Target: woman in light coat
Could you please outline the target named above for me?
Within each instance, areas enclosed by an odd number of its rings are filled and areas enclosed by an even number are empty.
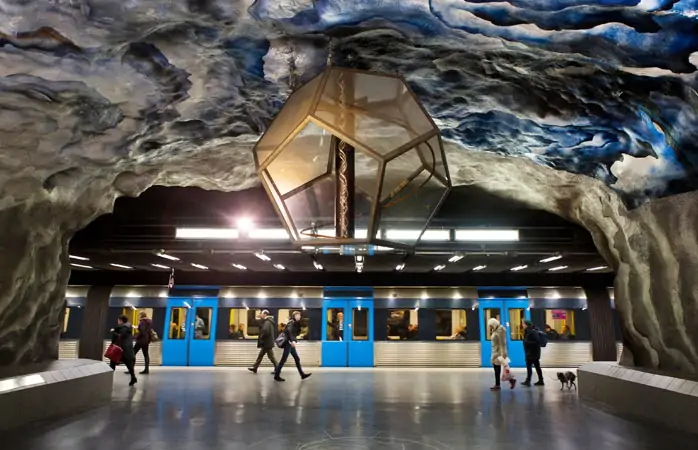
[[[494,391],[501,389],[501,380],[502,362],[500,358],[506,360],[508,356],[506,333],[505,329],[496,318],[492,318],[487,322],[491,332],[491,338],[492,352],[491,363],[494,367],[495,379],[495,385],[490,389]],[[509,381],[512,390],[515,388],[516,381],[512,376]]]

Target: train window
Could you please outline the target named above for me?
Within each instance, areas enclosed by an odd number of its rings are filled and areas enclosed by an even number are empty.
[[[296,311],[301,312],[300,327],[300,332],[297,337],[297,339],[302,340],[307,340],[310,336],[311,322],[309,314],[307,310],[302,310],[280,309],[278,315],[279,328],[282,330],[291,318],[291,314]]]
[[[468,335],[467,332],[466,311],[462,309],[455,309],[451,310],[435,310],[435,316],[436,340],[466,340]]]
[[[332,341],[344,341],[344,330],[345,326],[344,317],[344,313],[342,308],[329,308],[327,311],[327,315],[326,319],[327,323],[327,340]]]
[[[169,330],[169,339],[174,340],[180,340],[186,338],[186,332],[187,308],[182,307],[178,308],[172,308],[171,310]]]
[[[262,310],[258,309],[253,310],[245,308],[230,310],[229,327],[229,332],[228,334],[230,339],[256,339],[259,334],[259,327],[258,318]]]
[[[406,309],[388,309],[387,328],[387,340],[418,340],[418,314],[416,310]]]
[[[546,332],[550,340],[574,340],[576,335],[575,330],[574,310],[568,310],[548,309],[546,312]]]
[[[523,322],[525,319],[525,309],[521,308],[509,308],[509,321],[510,339],[513,341],[519,341],[523,340]]]
[[[352,340],[368,340],[368,311],[359,307],[352,310]]]
[[[492,331],[489,326],[486,326],[491,318],[494,318],[501,322],[501,312],[500,308],[485,308],[484,311],[485,315],[486,335],[486,340],[491,340]]]
[[[212,308],[198,307],[195,312],[194,325],[194,339],[201,340],[209,340],[211,337],[211,330]]]

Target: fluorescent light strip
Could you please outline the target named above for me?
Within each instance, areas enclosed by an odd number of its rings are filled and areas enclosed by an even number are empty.
[[[393,230],[389,229],[384,232],[386,240],[400,241],[401,240],[417,240],[422,230],[408,229],[395,229]],[[428,229],[422,234],[421,241],[450,241],[450,231],[442,229]]]
[[[177,257],[163,253],[156,253],[156,256],[158,256],[162,258],[174,261],[178,261],[181,260]]]
[[[487,267],[486,265],[480,265],[475,267],[471,270],[475,271],[478,271],[483,269]]]
[[[463,257],[462,255],[455,255],[450,258],[449,258],[448,262],[454,263],[459,261],[464,258]]]
[[[110,266],[111,266],[124,269],[133,269],[133,267],[128,266],[119,264],[111,263],[110,262]]]
[[[546,263],[554,261],[562,258],[561,254],[557,256],[554,256],[540,260],[539,262],[542,263]]]
[[[255,253],[254,256],[255,256],[259,259],[265,261],[271,261],[271,258],[266,255],[263,253]]]
[[[163,269],[170,269],[170,267],[159,264],[150,264],[154,267],[155,267]]]
[[[587,271],[594,271],[603,270],[608,268],[608,266],[597,266],[599,267],[595,267],[587,269],[585,270]]]
[[[291,239],[286,229],[253,229],[248,232],[248,238],[252,239],[265,240],[286,240]]]
[[[69,258],[82,261],[89,261],[89,258],[73,255],[69,255]]]
[[[564,265],[566,266],[560,266],[554,267],[549,269],[549,271],[557,271],[562,270],[568,268],[568,266]]]
[[[233,228],[176,228],[176,239],[188,239],[211,240],[215,240],[236,239],[240,236],[238,230]]]
[[[435,266],[433,270],[435,271],[439,271],[443,270],[446,266],[447,265],[439,265]]]
[[[192,263],[191,262],[191,266],[195,267],[196,268],[204,270],[208,270],[208,267],[205,266],[200,264]]]
[[[73,263],[71,263],[71,266],[79,268],[89,269],[93,269],[93,267],[91,266],[79,264]]]
[[[519,271],[524,269],[528,267],[527,265],[522,265],[509,269],[512,271]]]
[[[273,265],[276,269],[281,270],[285,270],[285,266],[284,266],[280,264],[275,264]]]
[[[395,267],[396,272],[397,271],[402,271],[405,267],[406,264],[404,263],[402,263],[398,265]]]
[[[498,242],[519,241],[519,230],[491,229],[457,229],[455,232],[455,241]]]
[[[233,263],[232,266],[240,270],[247,270],[247,267],[240,264]]]

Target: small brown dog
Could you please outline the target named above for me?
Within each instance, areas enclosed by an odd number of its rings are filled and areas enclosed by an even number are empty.
[[[557,375],[558,380],[561,382],[561,389],[562,391],[566,385],[570,390],[573,385],[576,391],[577,389],[576,382],[576,375],[569,371],[565,372],[558,372]]]

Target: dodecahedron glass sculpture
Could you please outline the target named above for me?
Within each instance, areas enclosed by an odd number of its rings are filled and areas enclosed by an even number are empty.
[[[397,247],[414,246],[450,189],[451,182],[439,131],[402,77],[334,67],[330,67],[291,95],[255,148],[255,160],[262,181],[293,241],[306,245],[336,244],[347,245],[373,244]],[[352,224],[350,233],[336,224],[348,215]]]

